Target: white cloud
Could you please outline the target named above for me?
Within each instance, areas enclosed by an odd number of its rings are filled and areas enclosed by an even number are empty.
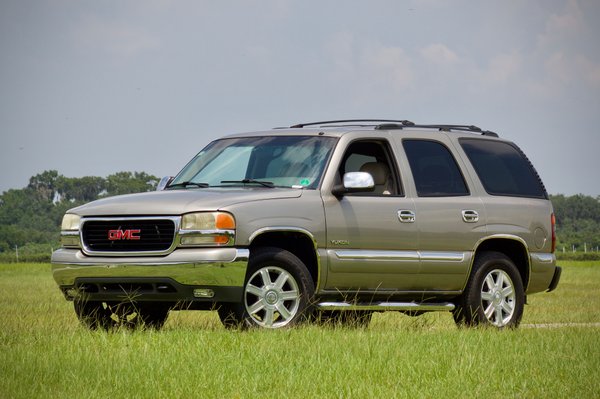
[[[393,87],[396,91],[400,91],[412,85],[415,80],[415,75],[412,65],[413,63],[410,57],[402,48],[391,46],[386,46],[379,44],[373,44],[362,49],[360,60],[361,67],[364,77],[371,80],[374,85],[386,87]]]
[[[446,46],[442,44],[436,43],[437,44],[432,44],[425,47],[420,50],[421,56],[427,61],[431,63],[443,65],[452,65],[457,63],[460,59],[458,55]]]
[[[520,55],[516,53],[512,53],[510,54],[498,54],[492,58],[487,69],[483,74],[484,83],[495,85],[505,84],[507,82],[518,74],[522,61]]]

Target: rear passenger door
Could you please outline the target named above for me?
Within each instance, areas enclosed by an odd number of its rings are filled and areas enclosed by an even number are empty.
[[[450,293],[459,291],[463,288],[470,264],[473,249],[480,238],[485,234],[485,211],[481,198],[472,195],[468,182],[471,180],[460,171],[465,169],[460,159],[456,159],[450,150],[451,144],[446,138],[438,134],[435,139],[402,139],[401,144],[409,164],[414,183],[415,193],[415,215],[419,233],[418,245],[420,261],[420,272],[414,288],[418,290]]]

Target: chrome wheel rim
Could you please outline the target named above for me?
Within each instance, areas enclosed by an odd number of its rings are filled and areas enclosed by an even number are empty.
[[[291,322],[297,314],[300,303],[300,291],[297,283],[293,276],[288,272],[281,268],[273,266],[261,268],[250,277],[245,287],[244,294],[245,307],[248,314],[254,323],[262,327],[273,328],[283,327]]]
[[[484,315],[491,324],[498,327],[503,327],[510,323],[516,308],[514,285],[509,275],[503,270],[496,269],[488,273],[483,282],[481,290],[481,303]]]

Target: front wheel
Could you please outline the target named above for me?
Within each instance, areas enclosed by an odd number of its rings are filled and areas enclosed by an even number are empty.
[[[286,250],[275,248],[264,248],[256,251],[251,257],[241,303],[224,305],[219,308],[219,315],[223,324],[227,327],[239,326],[244,327],[279,328],[293,325],[304,319],[312,297],[314,293],[314,283],[305,265],[293,254]]]
[[[482,254],[476,259],[466,288],[453,314],[455,322],[459,325],[489,325],[500,328],[511,327],[517,327],[522,317],[525,299],[524,290],[521,276],[512,260],[502,253],[489,251]]]

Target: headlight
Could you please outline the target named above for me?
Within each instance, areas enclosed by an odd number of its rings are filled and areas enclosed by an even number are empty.
[[[70,248],[80,248],[79,232],[81,217],[77,215],[71,214],[65,214],[62,221],[61,228],[61,243],[63,247]]]
[[[220,212],[213,212],[211,213],[205,212],[194,213],[183,215],[182,219],[181,230],[235,230],[235,220],[231,214]]]
[[[61,230],[65,231],[74,230],[79,230],[80,223],[81,217],[77,215],[71,214],[65,214],[62,221]]]
[[[179,234],[181,235],[180,242],[180,246],[218,246],[233,245],[235,237],[235,219],[231,214],[222,212],[200,212],[183,215]]]

